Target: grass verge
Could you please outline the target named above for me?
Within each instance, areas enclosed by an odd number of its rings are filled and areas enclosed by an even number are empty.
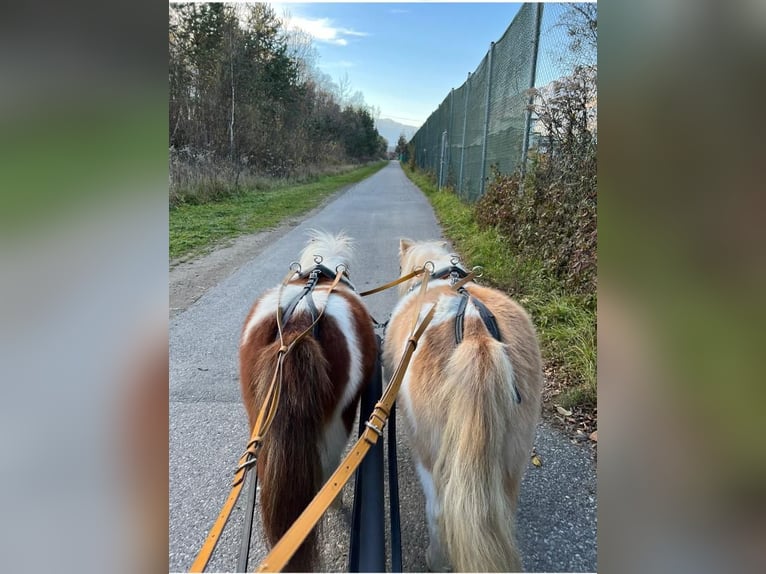
[[[492,228],[480,228],[476,220],[473,206],[465,203],[450,189],[438,190],[431,175],[405,168],[405,173],[428,197],[444,230],[467,265],[481,265],[484,269],[483,281],[506,292],[526,308],[536,325],[542,348],[548,382],[543,396],[548,407],[559,405],[567,409],[576,409],[587,418],[595,419],[597,400],[596,365],[596,302],[594,296],[572,295],[567,293],[560,284],[546,273],[542,262],[518,257],[506,238]]]
[[[195,205],[183,204],[169,209],[169,250],[171,259],[204,253],[221,241],[245,234],[260,231],[277,225],[289,217],[301,214],[319,205],[321,201],[345,186],[361,181],[383,168],[389,162],[381,161],[340,174],[322,177],[312,182],[299,185],[286,183],[267,190],[246,190],[225,199]]]

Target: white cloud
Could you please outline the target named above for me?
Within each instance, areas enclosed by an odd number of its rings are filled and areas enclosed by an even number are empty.
[[[348,45],[347,37],[362,37],[370,35],[364,32],[359,32],[351,29],[333,26],[333,21],[328,18],[318,18],[290,17],[287,22],[288,27],[299,29],[307,33],[318,41],[341,46]]]

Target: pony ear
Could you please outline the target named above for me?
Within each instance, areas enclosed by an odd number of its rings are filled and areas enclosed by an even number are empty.
[[[414,243],[411,239],[401,238],[400,240],[399,251],[400,255],[404,255],[413,245]]]

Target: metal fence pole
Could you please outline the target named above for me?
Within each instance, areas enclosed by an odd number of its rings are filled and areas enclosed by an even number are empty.
[[[488,53],[488,78],[486,94],[486,103],[484,129],[484,133],[482,150],[480,190],[479,197],[481,197],[484,193],[485,185],[488,130],[490,110],[490,99],[492,79],[492,62],[495,43],[491,41],[490,49]]]
[[[448,132],[445,129],[442,134],[441,140],[440,161],[439,170],[438,189],[441,190],[443,183],[444,172],[445,156],[447,137]]]
[[[535,98],[532,92],[535,86],[537,64],[541,23],[543,15],[543,3],[536,4],[536,13],[535,34],[533,40],[533,55],[530,81],[529,86],[530,92],[527,109],[525,117],[521,163],[521,174],[519,186],[518,195],[522,196],[524,192],[524,184],[531,126],[531,116]]]
[[[464,111],[463,133],[461,147],[461,154],[459,174],[458,191],[461,196],[462,194],[463,172],[465,149],[465,144],[467,121],[467,114],[468,102],[470,91],[470,82],[471,74],[469,71],[468,76],[465,84],[466,88],[464,98],[465,98]]]
[[[453,110],[454,88],[452,88],[450,92],[450,96],[449,126],[447,130],[448,138],[448,142],[451,137],[453,132]],[[449,177],[451,164],[451,142],[447,149],[447,181],[449,181]]]

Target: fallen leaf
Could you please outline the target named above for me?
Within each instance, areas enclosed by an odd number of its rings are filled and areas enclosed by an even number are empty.
[[[556,408],[558,412],[562,415],[567,416],[572,416],[572,411],[566,409],[556,404]]]
[[[537,456],[536,454],[531,457],[531,461],[533,465],[537,467],[541,467],[542,465],[542,463],[538,455]]]
[[[597,442],[597,430],[595,431],[593,431],[589,436],[590,440]]]

